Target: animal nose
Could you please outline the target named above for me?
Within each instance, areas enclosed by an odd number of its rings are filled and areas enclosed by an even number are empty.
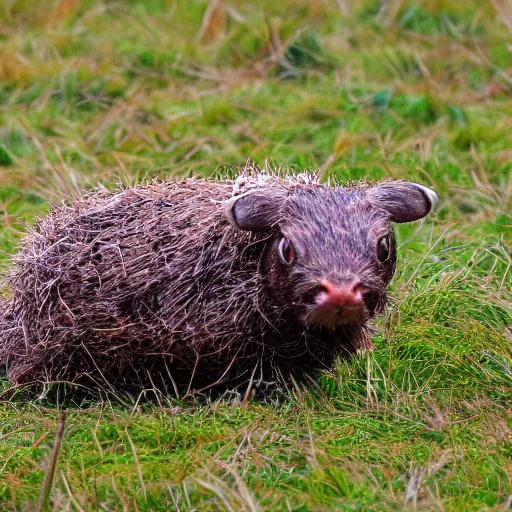
[[[325,306],[351,308],[358,308],[364,305],[363,295],[365,291],[365,288],[360,281],[354,281],[348,284],[333,284],[330,280],[324,279],[319,282],[322,289],[317,296],[317,300],[320,305]]]

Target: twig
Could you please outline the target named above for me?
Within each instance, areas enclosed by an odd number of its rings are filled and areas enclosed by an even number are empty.
[[[64,430],[66,418],[66,414],[64,412],[60,417],[57,431],[55,436],[54,443],[47,470],[42,487],[38,509],[38,512],[50,512],[49,500],[53,484],[53,481]]]

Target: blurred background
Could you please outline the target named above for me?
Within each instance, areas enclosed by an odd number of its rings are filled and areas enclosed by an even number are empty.
[[[257,1],[223,0],[4,0],[0,6],[0,199],[5,216],[0,221],[0,246],[10,252],[24,223],[47,209],[48,200],[58,201],[98,182],[133,184],[145,178],[191,175],[222,176],[233,174],[232,166],[250,159],[296,170],[321,169],[324,177],[334,176],[342,180],[390,177],[417,180],[434,187],[444,199],[437,220],[464,221],[465,233],[500,236],[509,230],[512,207],[511,159],[512,155],[512,4],[506,0],[261,0]]]
[[[56,510],[188,510],[196,506],[206,510],[324,510],[348,506],[355,510],[398,510],[405,505],[426,510],[504,510],[510,508],[512,489],[510,460],[512,375],[512,2],[505,0],[1,0],[0,5],[0,263],[6,268],[24,231],[55,202],[71,198],[84,188],[133,184],[152,177],[229,176],[248,159],[297,171],[310,167],[340,181],[392,177],[419,181],[438,190],[442,202],[426,222],[399,226],[399,265],[390,310],[377,326],[374,354],[340,365],[335,375],[320,377],[317,394],[293,396],[281,409],[254,403],[245,408],[216,403],[211,409],[145,408],[143,416],[102,404],[70,414],[54,499]],[[41,403],[17,405],[0,401],[0,503],[20,511],[39,494],[47,456],[58,411]]]
[[[509,100],[512,83],[512,5],[504,0],[283,0],[279,1],[191,0],[100,1],[96,0],[4,0],[0,6],[0,184],[46,193],[50,190],[124,176],[212,173],[217,167],[243,163],[248,156],[260,163],[269,158],[281,165],[296,169],[321,167],[343,178],[379,177],[409,173],[411,178],[465,186],[475,185],[470,167],[483,184],[483,168],[492,183],[506,178],[510,170],[512,123]]]

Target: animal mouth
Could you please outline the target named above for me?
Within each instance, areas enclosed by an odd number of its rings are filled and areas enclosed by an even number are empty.
[[[306,323],[324,327],[333,328],[344,325],[359,325],[368,320],[369,316],[368,309],[364,306],[347,306],[343,307],[339,306],[317,306],[308,312],[306,319]]]

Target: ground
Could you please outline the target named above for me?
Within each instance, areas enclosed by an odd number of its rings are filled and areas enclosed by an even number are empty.
[[[6,269],[23,233],[50,205],[96,184],[132,184],[151,176],[230,175],[230,166],[251,159],[298,170],[312,168],[343,180],[390,177],[416,180],[437,189],[442,202],[427,221],[399,227],[399,265],[388,313],[375,324],[375,352],[338,365],[335,373],[321,376],[315,386],[294,390],[275,400],[182,403],[168,397],[150,404],[141,397],[95,401],[76,406],[42,397],[27,398],[0,386],[0,510],[26,511],[41,505],[52,510],[162,511],[175,510],[447,510],[508,510],[512,503],[512,255],[512,10],[507,0],[358,0],[261,0],[257,2],[185,0],[112,1],[108,0],[9,0],[0,6],[0,237],[1,266]],[[67,415],[61,441],[54,436],[63,410]],[[57,458],[51,456],[53,446],[60,448]]]

